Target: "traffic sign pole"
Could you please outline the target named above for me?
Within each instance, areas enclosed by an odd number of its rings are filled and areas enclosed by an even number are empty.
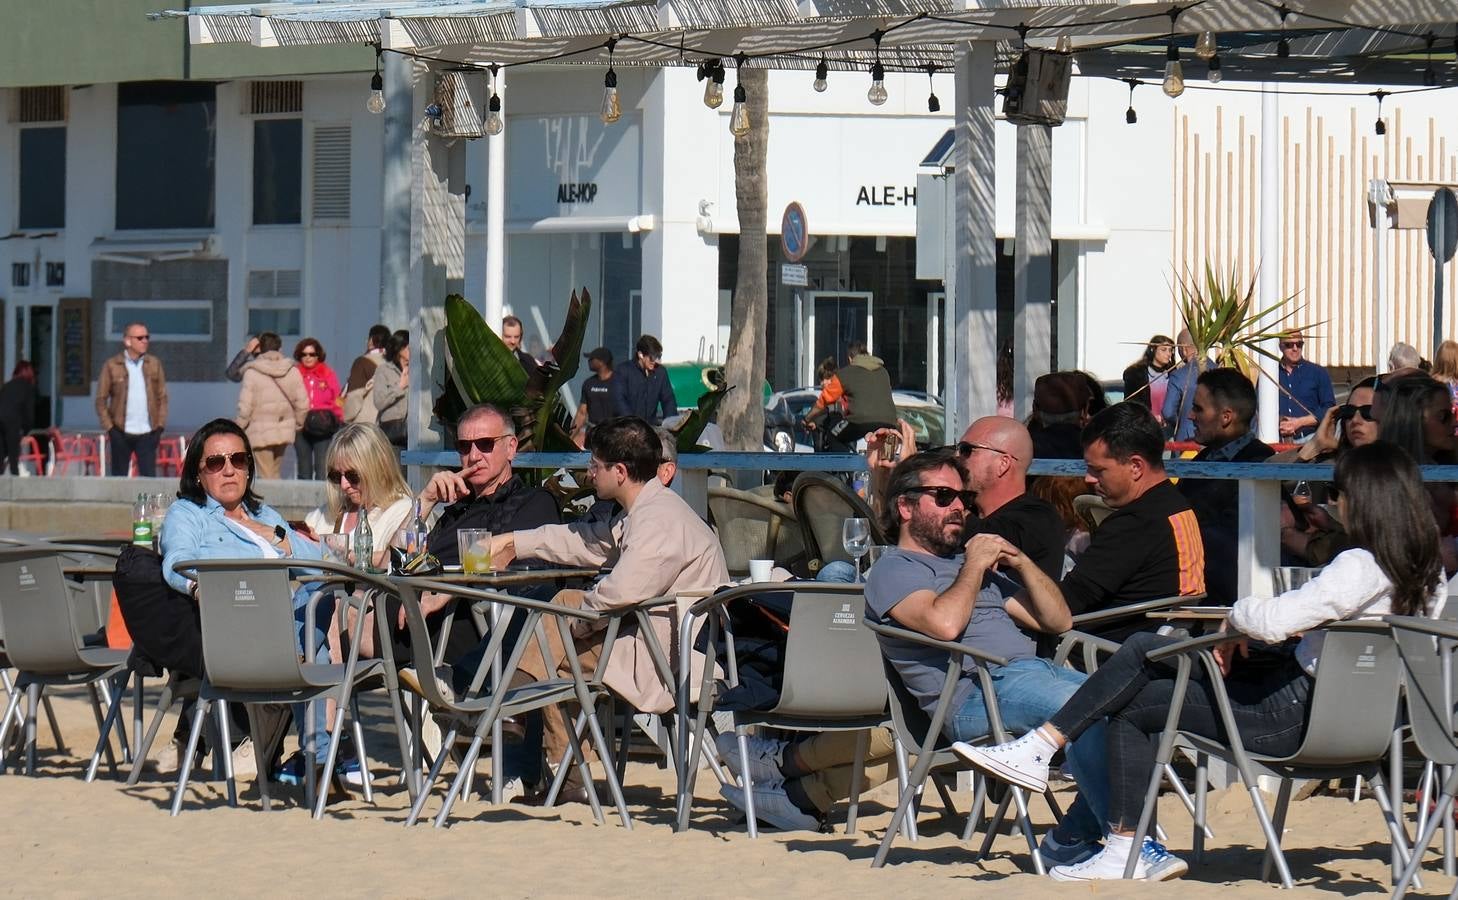
[[[1449,188],[1443,187],[1436,190],[1429,206],[1427,224],[1428,245],[1433,255],[1435,265],[1433,311],[1433,359],[1437,359],[1437,351],[1443,340],[1444,271],[1446,264],[1458,249],[1458,199]]]

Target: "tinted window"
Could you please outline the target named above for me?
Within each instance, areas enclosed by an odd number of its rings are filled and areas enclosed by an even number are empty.
[[[65,171],[66,127],[45,127],[20,129],[20,181],[18,226],[25,229],[60,228],[65,225]]]
[[[298,119],[265,119],[254,122],[253,193],[253,224],[297,224],[301,221],[302,158],[302,121]]]
[[[216,112],[215,86],[211,84],[162,82],[143,82],[118,85],[116,225],[117,229],[210,228],[215,224],[215,134]]]

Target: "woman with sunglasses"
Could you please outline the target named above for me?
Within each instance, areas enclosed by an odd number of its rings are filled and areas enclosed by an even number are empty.
[[[369,523],[376,542],[372,563],[375,568],[385,566],[390,540],[404,523],[411,510],[412,495],[400,472],[395,451],[379,427],[372,424],[352,424],[340,429],[329,446],[324,468],[327,483],[325,504],[308,514],[305,522],[318,534],[352,534],[357,527],[361,510],[367,510]]]
[[[322,344],[315,338],[307,337],[298,342],[293,352],[308,398],[309,408],[295,442],[299,479],[310,480],[323,476],[325,469],[325,458],[332,439],[338,430],[342,420],[342,393],[337,375],[325,362],[326,354]]]
[[[1172,338],[1162,334],[1155,334],[1150,339],[1141,357],[1125,369],[1122,376],[1124,387],[1124,399],[1134,401],[1149,408],[1159,419],[1169,385],[1168,378],[1176,364],[1175,344]]]

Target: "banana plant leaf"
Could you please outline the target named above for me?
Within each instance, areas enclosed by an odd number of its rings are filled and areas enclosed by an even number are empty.
[[[687,415],[675,432],[676,446],[679,453],[693,453],[704,452],[705,448],[699,446],[698,441],[704,429],[712,420],[718,408],[734,386],[728,386],[722,389],[708,392],[699,396],[696,408]]]
[[[574,377],[578,370],[591,309],[591,297],[585,286],[579,295],[575,290],[571,297],[562,329],[551,351],[556,366],[548,368],[542,403],[533,428],[533,445],[544,451],[577,449],[571,438],[570,414],[564,408],[561,401],[561,389]]]
[[[436,420],[449,432],[453,432],[461,414],[471,405],[461,397],[454,378],[448,372],[444,386],[440,386],[440,391],[432,410]]]
[[[470,404],[489,402],[506,409],[522,405],[526,399],[527,375],[513,354],[484,320],[479,311],[458,294],[452,294],[445,299],[446,325],[447,368],[462,398]]]

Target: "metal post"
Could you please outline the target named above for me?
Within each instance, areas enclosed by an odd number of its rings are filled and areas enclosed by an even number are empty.
[[[958,435],[976,418],[996,412],[996,287],[994,81],[995,41],[974,41],[959,46],[956,51],[955,152],[955,251],[951,268],[955,268],[947,327],[947,435]]]
[[[1030,414],[1033,385],[1037,377],[1049,371],[1051,352],[1051,302],[1052,296],[1051,247],[1051,126],[1021,124],[1017,129],[1015,249],[1014,344],[1015,372],[1013,396],[1015,417],[1023,420]]]
[[[1433,237],[1434,257],[1433,331],[1432,346],[1432,358],[1436,359],[1439,345],[1443,342],[1444,269],[1446,265],[1441,252],[1446,245],[1445,224],[1447,216],[1442,210],[1437,195],[1433,201],[1439,212],[1431,217]]]
[[[1392,223],[1389,212],[1393,199],[1392,189],[1389,183],[1381,179],[1371,179],[1368,188],[1368,203],[1373,219],[1374,232],[1373,255],[1373,364],[1379,372],[1384,368],[1384,355],[1393,343],[1387,279],[1388,237]]]

